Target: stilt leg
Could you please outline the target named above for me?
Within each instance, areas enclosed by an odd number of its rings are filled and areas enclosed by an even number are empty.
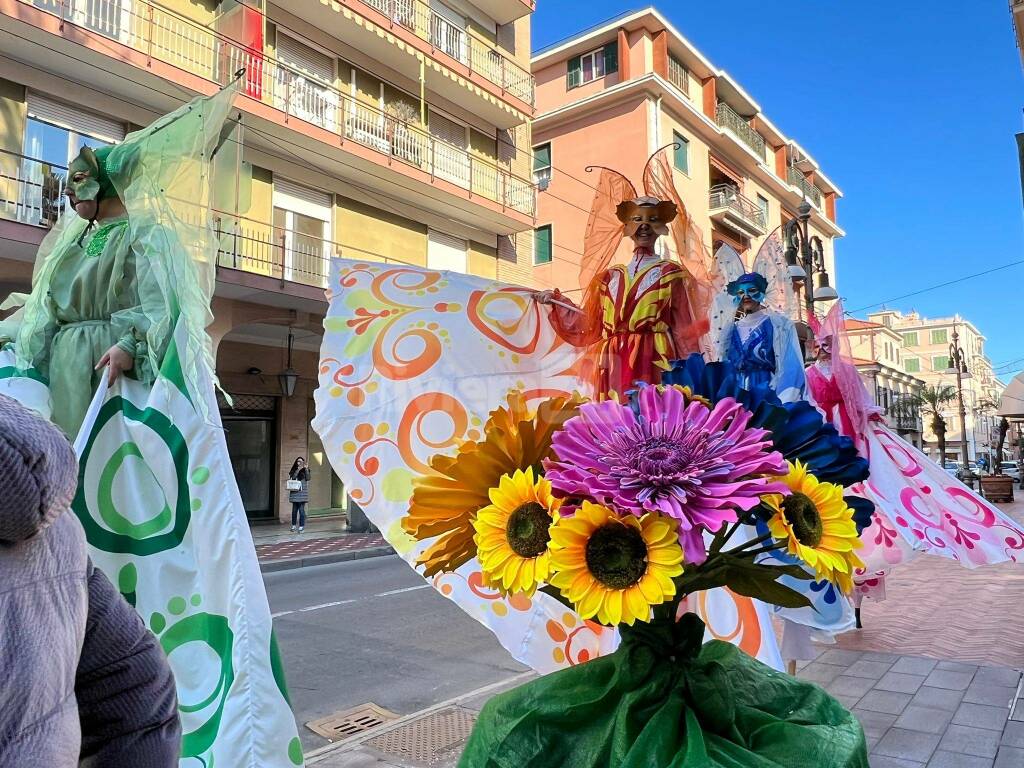
[[[863,628],[861,617],[861,610],[859,606],[855,608],[856,628],[859,629]]]
[[[797,672],[796,665],[796,659],[787,661],[787,671],[790,675],[795,677]]]

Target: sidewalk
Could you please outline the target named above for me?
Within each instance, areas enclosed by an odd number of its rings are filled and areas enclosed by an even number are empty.
[[[323,519],[308,519],[306,529],[301,533],[290,531],[290,526],[286,524],[258,525],[251,528],[253,538],[261,568],[264,573],[349,560],[393,554],[393,550],[379,533],[369,534],[355,534],[347,532],[347,524],[343,517]]]
[[[1024,768],[1024,707],[1020,672],[1024,659],[1024,567],[1012,563],[972,570],[936,557],[921,555],[889,576],[887,601],[864,604],[864,628],[841,635],[837,645],[819,647],[816,660],[801,665],[799,676],[823,686],[860,719],[868,741],[871,768]],[[483,703],[500,689],[473,692],[307,755],[307,764],[319,768],[455,768],[462,745]],[[1019,522],[1024,521],[1024,502],[1000,506]]]
[[[1019,701],[1021,674],[1018,670],[999,666],[978,666],[912,656],[820,648],[818,658],[800,669],[799,677],[818,683],[854,712],[863,725],[868,744],[871,768],[1018,768],[1024,765],[1024,700]],[[322,768],[455,768],[465,739],[483,704],[494,694],[530,679],[529,673],[512,683],[499,684],[494,690],[474,692],[307,755],[307,765]]]

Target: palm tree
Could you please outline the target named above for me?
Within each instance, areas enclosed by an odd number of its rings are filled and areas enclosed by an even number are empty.
[[[928,418],[930,426],[936,437],[940,455],[939,464],[944,463],[945,457],[947,424],[942,414],[944,407],[956,397],[956,389],[950,385],[940,385],[938,386],[926,386],[918,393],[907,395],[899,401],[899,408],[904,409],[908,412],[919,411],[923,417]]]

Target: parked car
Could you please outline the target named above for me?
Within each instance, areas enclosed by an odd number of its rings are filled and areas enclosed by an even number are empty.
[[[1000,464],[1002,474],[1009,476],[1016,482],[1020,482],[1021,475],[1020,470],[1020,466],[1015,462],[1004,461]]]
[[[960,468],[960,464],[957,462],[948,461],[943,464],[943,467],[947,473],[953,476],[957,476],[959,472]]]

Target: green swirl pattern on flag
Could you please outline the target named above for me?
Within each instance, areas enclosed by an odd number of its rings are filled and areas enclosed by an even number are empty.
[[[165,651],[175,675],[183,731],[181,768],[292,768],[303,765],[302,751],[287,697],[268,604],[248,524],[232,471],[209,375],[199,366],[199,391],[194,391],[176,369],[174,355],[167,356],[158,381],[151,387],[122,376],[112,389],[97,392],[75,445],[80,458],[79,487],[72,506],[86,532],[92,558],[138,611]],[[18,371],[9,350],[0,352],[0,391],[46,415],[49,396],[42,378]],[[175,333],[175,343],[188,343],[180,326]]]

